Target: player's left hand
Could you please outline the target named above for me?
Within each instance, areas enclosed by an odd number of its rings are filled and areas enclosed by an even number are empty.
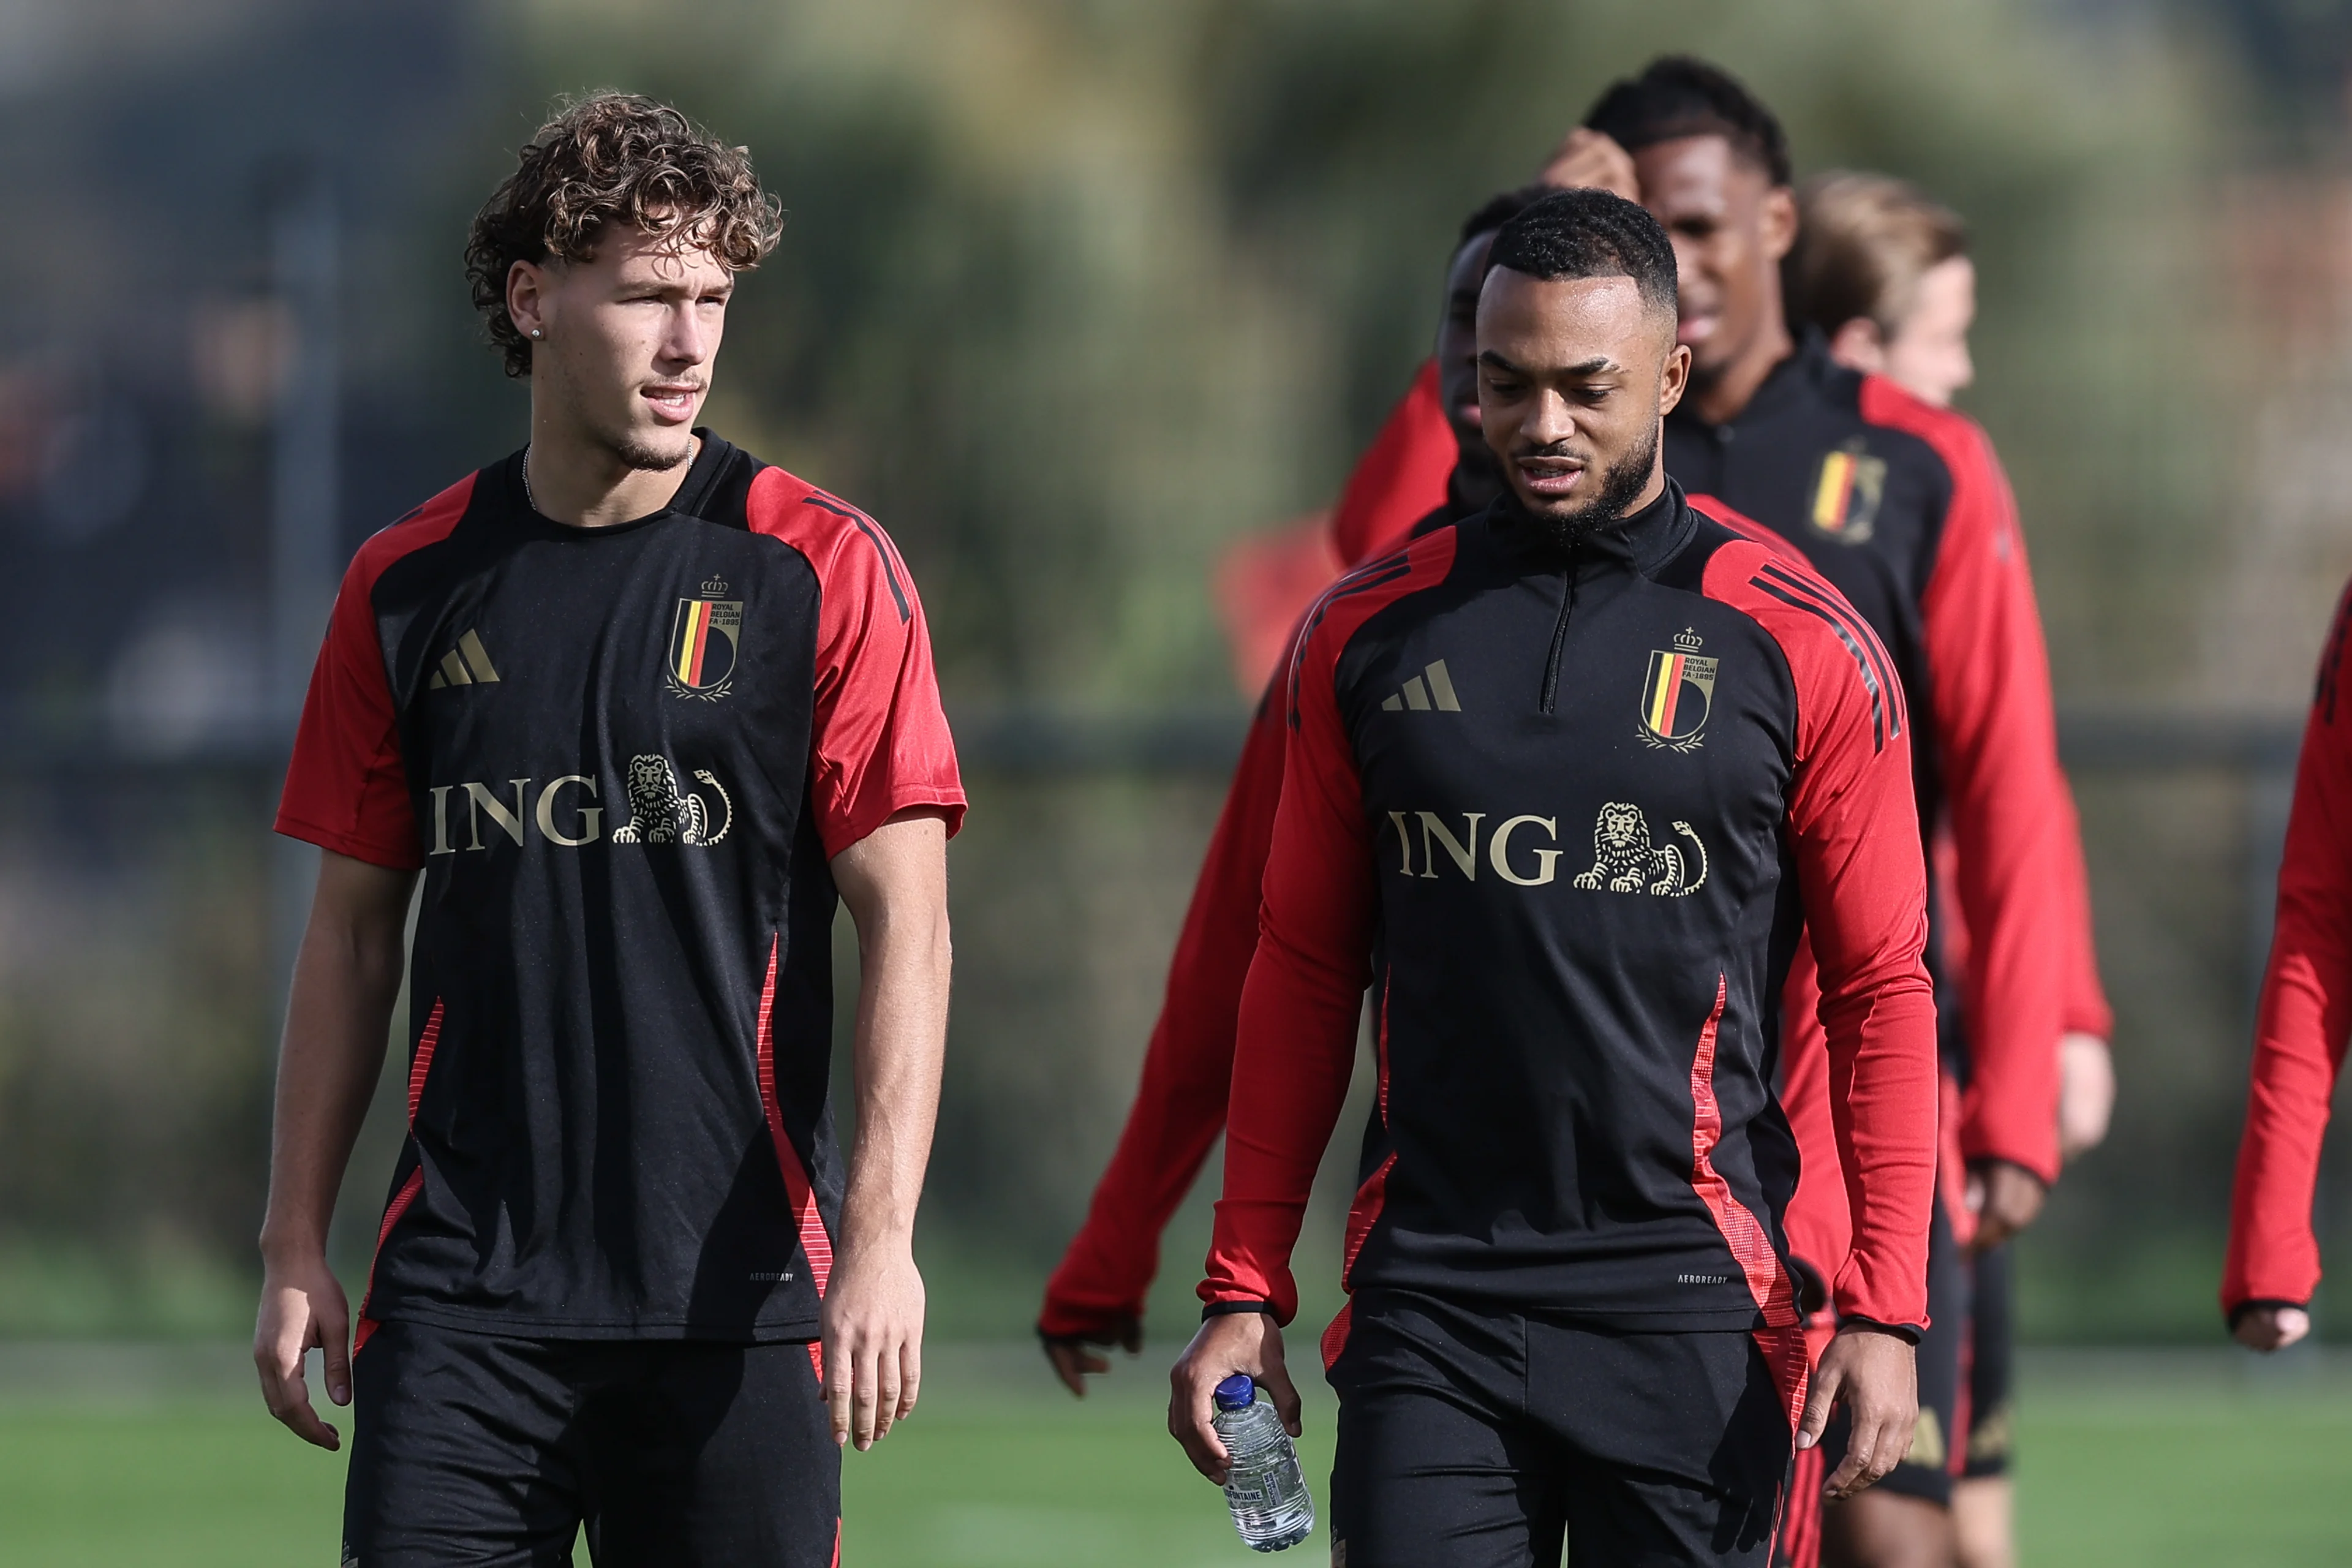
[[[1851,1435],[1844,1460],[1825,1484],[1824,1494],[1831,1501],[1852,1498],[1881,1479],[1907,1454],[1917,1423],[1916,1350],[1904,1336],[1877,1325],[1857,1323],[1841,1329],[1822,1353],[1811,1383],[1796,1440],[1799,1449],[1817,1446],[1836,1405],[1844,1405],[1851,1415]]]
[[[825,1390],[835,1445],[853,1442],[859,1451],[866,1450],[915,1408],[920,1377],[921,1341],[926,1302],[924,1284],[912,1255],[910,1237],[896,1237],[843,1252],[824,1302],[822,1348]]]
[[[2029,1227],[2037,1218],[2047,1197],[2048,1187],[2030,1171],[2011,1162],[1995,1159],[1972,1163],[1967,1178],[1966,1201],[1977,1218],[1977,1229],[1968,1247],[1970,1253],[1979,1254],[1990,1250]]]

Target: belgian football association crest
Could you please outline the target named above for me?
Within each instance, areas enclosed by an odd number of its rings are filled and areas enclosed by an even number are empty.
[[[742,601],[722,598],[730,584],[715,577],[700,584],[704,597],[678,599],[667,658],[666,675],[669,689],[680,696],[713,701],[728,694],[739,655]]]
[[[1686,752],[1698,749],[1709,714],[1719,659],[1698,654],[1704,640],[1688,628],[1673,637],[1674,650],[1651,650],[1639,707],[1640,736],[1650,746]]]
[[[1845,543],[1860,544],[1870,539],[1883,496],[1887,468],[1885,459],[1866,455],[1859,439],[1824,456],[1814,486],[1810,519],[1817,530]]]

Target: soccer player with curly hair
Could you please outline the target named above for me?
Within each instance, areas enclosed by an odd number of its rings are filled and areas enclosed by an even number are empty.
[[[572,103],[539,132],[474,223],[466,264],[492,341],[530,391],[530,442],[425,502],[362,545],[343,581],[305,707],[277,826],[324,851],[281,1053],[256,1359],[270,1410],[307,1441],[338,1447],[301,1378],[304,1351],[322,1348],[330,1399],[356,1405],[341,1556],[366,1568],[567,1563],[583,1524],[597,1563],[817,1567],[838,1561],[839,1447],[867,1447],[915,1406],[925,1300],[910,1237],[936,1109],[950,968],[943,848],[965,805],[915,585],[889,537],[858,509],[698,427],[735,286],[777,243],[780,215],[747,157],[653,100],[605,92]],[[404,970],[409,990],[407,1126],[356,1328],[324,1254],[328,1220],[382,1062]],[[856,1026],[856,1146],[844,1162],[829,1112],[832,919],[847,903],[864,962]]]

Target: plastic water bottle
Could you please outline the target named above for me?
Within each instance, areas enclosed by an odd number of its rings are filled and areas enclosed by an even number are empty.
[[[1244,1542],[1257,1552],[1279,1552],[1302,1542],[1311,1533],[1314,1521],[1312,1499],[1303,1479],[1293,1444],[1271,1402],[1258,1398],[1253,1379],[1244,1373],[1223,1380],[1215,1388],[1213,1425],[1231,1458],[1229,1474],[1223,1489],[1236,1530]]]

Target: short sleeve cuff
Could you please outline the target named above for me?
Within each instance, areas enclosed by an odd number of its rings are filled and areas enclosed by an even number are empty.
[[[327,828],[282,811],[275,820],[275,831],[282,836],[314,845],[323,849],[391,870],[419,871],[424,863],[413,843],[394,843]]]
[[[944,818],[947,837],[952,838],[961,829],[968,804],[960,785],[908,783],[868,797],[849,813],[820,826],[828,860],[866,837],[893,817],[908,811],[936,808]]]

